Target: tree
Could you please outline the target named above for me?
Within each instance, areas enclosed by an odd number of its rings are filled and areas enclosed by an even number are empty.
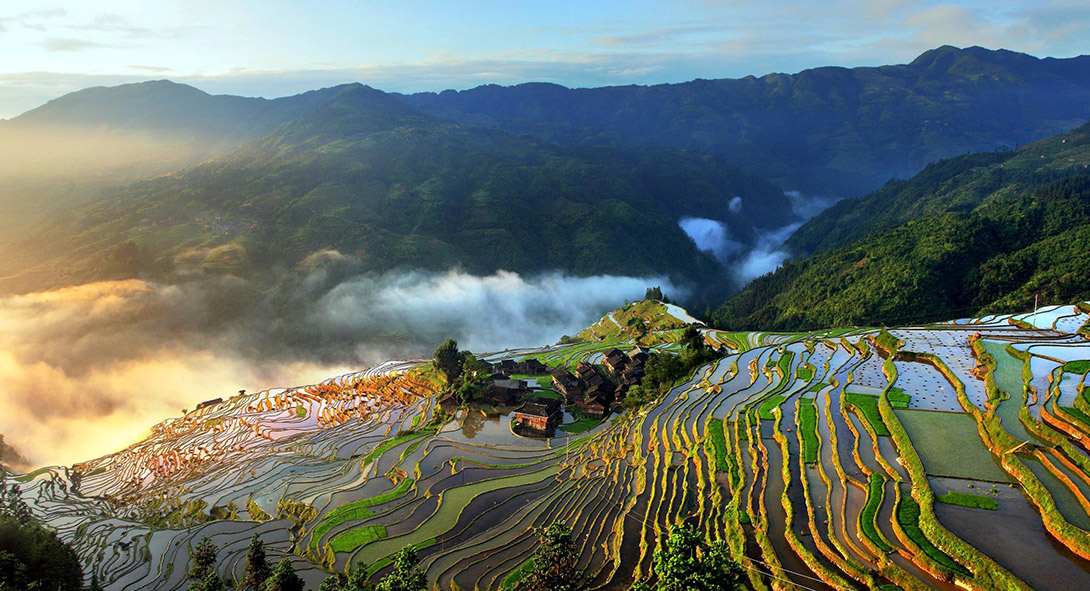
[[[657,287],[650,287],[645,290],[644,300],[649,301],[653,300],[662,301],[664,300],[664,296],[661,287],[655,286]]]
[[[267,560],[264,547],[257,534],[254,534],[251,539],[247,555],[247,560],[244,578],[241,584],[240,588],[244,590],[260,591],[264,588],[264,584],[271,574],[271,568]]]
[[[457,342],[448,338],[445,342],[436,349],[433,355],[433,362],[436,369],[441,372],[446,379],[447,383],[453,385],[454,381],[459,377],[461,371],[463,359],[459,352]]]
[[[583,588],[587,577],[575,567],[579,556],[572,539],[572,531],[562,522],[555,522],[546,528],[538,528],[540,542],[533,555],[533,571],[520,587],[532,591],[575,591]]]
[[[304,591],[304,582],[295,571],[289,558],[284,558],[276,565],[271,574],[265,582],[264,591]]]
[[[705,347],[705,338],[702,332],[693,324],[689,324],[683,331],[680,337],[680,342],[683,348],[695,352],[702,352]]]
[[[741,567],[731,559],[725,542],[719,540],[709,545],[695,527],[687,523],[673,527],[663,547],[655,550],[653,570],[654,584],[642,581],[633,587],[634,591],[733,591],[742,588],[743,574]]]
[[[201,589],[209,572],[216,572],[216,558],[218,551],[218,547],[210,541],[209,537],[202,537],[197,546],[191,550],[191,555],[192,565],[187,574],[188,578],[194,582],[191,586],[191,590],[195,586]]]
[[[418,558],[416,549],[412,546],[406,546],[395,554],[393,558],[393,570],[375,587],[376,591],[426,591],[426,577],[417,567]]]
[[[487,391],[489,383],[490,367],[478,359],[471,353],[464,350],[461,355],[462,359],[460,377],[455,380],[454,387],[460,402],[468,403],[484,395]]]

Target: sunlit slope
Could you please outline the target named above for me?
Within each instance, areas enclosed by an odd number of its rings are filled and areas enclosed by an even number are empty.
[[[974,154],[938,163],[908,181],[893,183],[859,202],[839,204],[802,227],[790,242],[797,247],[820,249],[815,255],[787,262],[775,272],[755,280],[741,292],[727,300],[715,314],[718,325],[735,329],[798,329],[859,324],[896,324],[978,313],[1014,311],[1032,306],[1036,296],[1041,303],[1062,303],[1090,297],[1090,281],[1084,267],[1090,255],[1090,124],[1077,130],[1006,153]]]
[[[530,528],[562,519],[573,527],[583,566],[599,588],[625,588],[634,575],[646,575],[657,536],[683,516],[697,519],[710,537],[728,540],[758,589],[779,588],[778,579],[813,588],[891,588],[1066,589],[1089,584],[1090,532],[1090,405],[1084,392],[1090,345],[1085,336],[1090,306],[1079,304],[1008,317],[986,317],[924,327],[789,334],[707,332],[707,341],[729,343],[729,352],[647,406],[570,436],[562,428],[552,440],[514,436],[507,417],[472,413],[436,420],[438,381],[418,362],[394,362],[314,386],[241,395],[155,426],[149,439],[116,454],[68,468],[46,468],[21,478],[23,497],[44,520],[71,541],[109,589],[184,589],[187,546],[208,535],[220,546],[223,574],[241,575],[247,539],[259,532],[275,558],[290,556],[314,586],[326,573],[359,564],[381,572],[384,558],[409,543],[418,548],[429,580],[443,588],[501,589],[528,557],[536,540]],[[598,361],[601,352],[628,342],[609,340],[505,353],[516,359],[530,354],[553,367]],[[676,348],[677,328],[661,333],[660,355]]]

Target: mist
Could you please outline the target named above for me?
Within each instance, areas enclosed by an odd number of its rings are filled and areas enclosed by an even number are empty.
[[[804,223],[837,202],[837,198],[803,194],[795,190],[784,191],[798,221],[776,228],[757,230],[753,238],[744,242],[733,238],[726,223],[713,219],[693,217],[682,217],[678,224],[700,250],[710,253],[722,264],[736,291],[757,277],[773,272],[792,256],[783,246],[787,239]],[[728,204],[728,210],[735,213],[742,208],[742,197],[733,197]]]
[[[457,271],[443,272],[406,271],[381,274],[353,274],[352,259],[328,252],[320,264],[303,272],[285,273],[272,289],[235,277],[207,277],[175,285],[136,280],[97,283],[0,299],[0,397],[5,411],[0,417],[0,434],[33,465],[68,464],[111,453],[139,440],[153,424],[207,399],[273,387],[309,384],[393,358],[424,358],[448,336],[457,339],[462,348],[482,352],[555,343],[563,334],[574,334],[616,306],[641,298],[647,286],[661,285],[673,295],[685,292],[662,277],[572,277],[557,272],[525,277],[508,271],[480,277]]]

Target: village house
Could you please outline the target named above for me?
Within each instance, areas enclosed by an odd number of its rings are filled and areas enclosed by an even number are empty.
[[[636,365],[643,365],[650,357],[650,350],[644,347],[635,347],[627,353],[627,356],[632,363]]]
[[[589,418],[601,420],[609,413],[609,404],[605,398],[600,396],[589,396],[577,405],[582,414]]]
[[[578,398],[582,396],[584,392],[583,387],[579,379],[566,370],[559,369],[551,373],[553,384],[557,391],[564,396],[566,400],[573,402]]]
[[[515,361],[511,359],[503,359],[492,364],[492,370],[505,376],[510,376],[516,374],[536,375],[548,373],[548,369],[546,365],[537,359],[528,359],[521,361]]]
[[[618,349],[614,348],[604,354],[603,365],[609,369],[612,373],[621,373],[629,360],[627,356],[623,352]]]
[[[487,395],[489,399],[499,404],[503,404],[508,405],[517,403],[524,395],[529,393],[529,389],[525,380],[503,379],[493,379],[490,384]]]
[[[521,406],[514,411],[514,424],[516,429],[533,434],[552,436],[563,417],[563,410],[560,401],[554,399],[540,398],[534,398]]]

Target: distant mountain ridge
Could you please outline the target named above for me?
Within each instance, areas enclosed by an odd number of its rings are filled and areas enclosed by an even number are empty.
[[[315,252],[333,248],[358,255],[366,268],[462,266],[472,271],[557,269],[577,273],[671,273],[729,285],[728,268],[718,265],[677,227],[680,217],[708,218],[738,262],[767,230],[787,228],[814,206],[807,195],[786,197],[781,189],[796,188],[842,196],[876,189],[891,175],[912,173],[939,157],[972,149],[1016,144],[1073,127],[1090,114],[1090,58],[1042,59],[1009,51],[944,47],[927,52],[908,65],[867,68],[819,68],[795,74],[653,86],[575,89],[536,84],[400,96],[354,83],[272,100],[214,95],[167,81],[88,89],[61,97],[0,125],[0,214],[11,222],[0,242],[8,256],[0,262],[0,290],[22,290],[196,266],[221,272],[295,266]],[[825,247],[818,242],[857,236],[862,224],[813,238],[793,238],[789,246],[801,253]],[[827,215],[799,232],[813,235]],[[43,135],[36,144],[19,141],[19,136]]]
[[[358,260],[365,271],[386,271],[397,267],[435,269],[458,267],[481,274],[502,269],[523,272],[562,270],[581,275],[604,274],[669,275],[690,280],[719,273],[711,256],[702,253],[677,225],[680,216],[712,216],[724,222],[738,242],[752,242],[759,228],[781,226],[796,220],[786,196],[773,185],[727,164],[720,157],[658,149],[625,152],[608,148],[562,147],[497,131],[447,122],[431,117],[378,90],[355,84],[335,88],[325,102],[231,153],[178,172],[111,191],[51,222],[25,244],[44,258],[35,268],[62,284],[137,275],[165,278],[177,272],[258,273],[299,266],[314,253],[333,249]],[[730,201],[741,195],[741,207],[730,208]]]
[[[409,103],[437,116],[533,135],[561,143],[633,145],[650,144],[721,154],[744,169],[776,181],[782,188],[837,197],[856,197],[875,189],[892,177],[909,177],[930,162],[958,154],[1022,144],[1069,130],[1090,118],[1090,56],[1062,59],[1040,58],[1009,51],[945,46],[926,52],[907,65],[856,68],[824,67],[786,74],[656,85],[576,89],[547,84],[525,84],[509,87],[490,85],[459,92],[419,93],[404,97]]]

